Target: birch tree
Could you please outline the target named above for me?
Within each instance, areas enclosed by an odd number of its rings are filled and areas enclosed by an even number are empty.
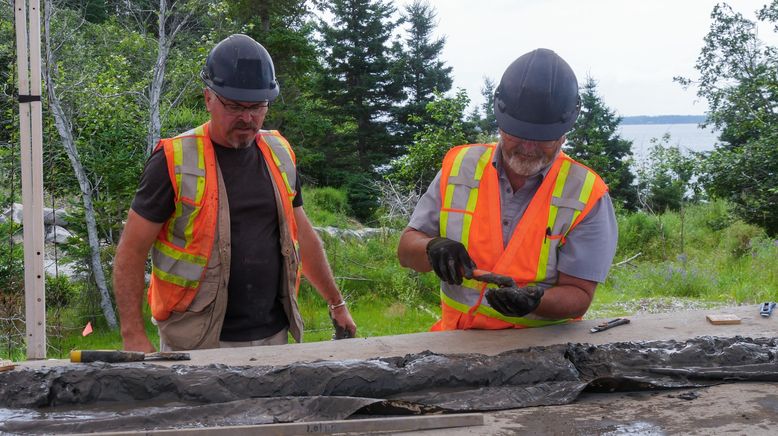
[[[44,0],[44,45],[45,57],[43,70],[49,108],[54,118],[57,132],[68,157],[79,186],[84,209],[93,276],[101,297],[100,306],[104,316],[110,328],[115,329],[118,325],[101,260],[99,239],[93,201],[93,187],[84,168],[74,137],[70,117],[63,103],[58,94],[56,83],[59,74],[56,55],[57,47],[52,34],[52,19],[56,8],[52,0]],[[84,24],[82,20],[78,27]],[[78,28],[70,29],[75,32]]]

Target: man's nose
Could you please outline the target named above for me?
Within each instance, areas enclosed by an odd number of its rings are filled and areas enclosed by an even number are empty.
[[[240,120],[247,123],[250,123],[252,118],[251,111],[247,110],[241,110],[239,117]]]

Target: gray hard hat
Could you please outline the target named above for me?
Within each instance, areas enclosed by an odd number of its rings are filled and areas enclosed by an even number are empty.
[[[506,133],[524,139],[542,141],[557,140],[571,130],[580,111],[580,99],[577,80],[573,70],[561,57],[551,50],[540,48],[525,54],[514,61],[505,71],[495,93],[494,110],[498,126]]]
[[[249,102],[272,101],[279,95],[280,89],[275,77],[273,62],[268,52],[263,46],[247,35],[239,34],[234,34],[219,42],[210,52],[201,73],[201,77],[207,87],[211,89],[221,96],[231,100]]]

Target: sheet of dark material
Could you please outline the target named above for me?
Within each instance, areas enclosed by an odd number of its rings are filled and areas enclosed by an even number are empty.
[[[146,363],[110,364],[99,363],[0,373],[0,408],[0,432],[89,432],[89,422],[95,422],[103,430],[109,420],[113,429],[127,428],[140,429],[342,419],[355,414],[391,414],[450,413],[512,409],[531,406],[565,404],[574,401],[583,390],[599,392],[698,387],[741,380],[778,382],[778,338],[701,337],[686,341],[625,342],[602,345],[572,344],[512,350],[493,357],[478,354],[444,355],[426,352],[406,356],[365,360],[321,361],[272,367],[182,366],[164,367]],[[105,414],[104,408],[119,406],[125,414]],[[78,410],[76,423],[66,423],[74,408]],[[43,429],[41,422],[54,427]]]

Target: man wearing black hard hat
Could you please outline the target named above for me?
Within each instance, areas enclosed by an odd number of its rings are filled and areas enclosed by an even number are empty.
[[[147,296],[153,320],[158,325],[162,351],[242,346],[286,344],[289,332],[300,343],[303,327],[296,297],[302,272],[326,300],[338,337],[354,337],[357,328],[335,283],[320,242],[303,209],[294,153],[286,139],[277,131],[260,130],[270,103],[280,95],[271,57],[262,45],[245,35],[231,35],[211,49],[202,72],[205,105],[210,114],[210,121],[178,136],[161,140],[147,163],[117,249],[114,268],[114,285],[125,349],[149,352],[155,349],[144,331],[141,307],[146,257],[151,250],[152,270]]]
[[[615,214],[604,182],[594,171],[576,162],[560,150],[580,111],[580,100],[576,77],[570,66],[552,50],[537,49],[518,58],[507,68],[496,91],[494,110],[499,128],[498,144],[472,144],[452,148],[444,158],[443,167],[419,202],[399,244],[398,256],[402,265],[421,272],[434,270],[441,280],[442,319],[433,326],[432,330],[526,328],[561,323],[583,316],[592,301],[597,284],[605,280],[615,252],[617,237]],[[486,285],[487,280],[498,285]]]

